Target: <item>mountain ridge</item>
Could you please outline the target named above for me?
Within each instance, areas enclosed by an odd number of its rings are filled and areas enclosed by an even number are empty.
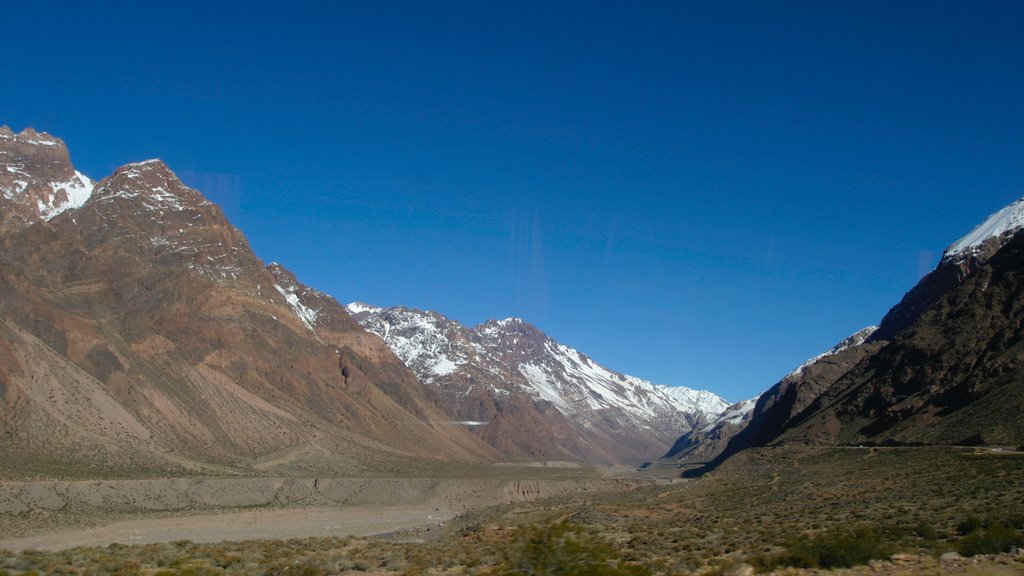
[[[605,369],[585,354],[557,342],[521,318],[491,319],[470,328],[435,312],[403,307],[382,308],[355,301],[348,305],[349,311],[370,331],[380,336],[426,385],[438,389],[452,407],[454,418],[492,423],[477,431],[483,438],[521,457],[554,457],[621,463],[636,463],[651,458],[667,449],[676,432],[700,424],[724,409],[728,403],[710,392],[656,385],[644,380]],[[553,432],[540,441],[534,433],[543,421]],[[509,428],[533,432],[524,435]]]
[[[500,455],[462,428],[449,426],[437,400],[383,343],[366,333],[335,300],[304,286],[287,273],[296,299],[321,310],[312,329],[295,314],[294,302],[277,288],[286,274],[283,268],[266,268],[243,236],[203,194],[184,185],[161,160],[128,163],[97,183],[79,207],[51,194],[53,181],[75,173],[63,142],[28,130],[15,137],[8,128],[0,139],[0,175],[16,175],[30,185],[10,187],[8,176],[0,202],[7,217],[0,231],[0,458],[4,474],[21,474],[28,470],[74,469],[129,473],[134,470],[237,472],[248,470],[269,455],[290,451],[303,456],[290,459],[286,465],[300,469],[350,472],[395,469],[427,461],[493,461]],[[63,210],[51,215],[39,209],[40,198]]]

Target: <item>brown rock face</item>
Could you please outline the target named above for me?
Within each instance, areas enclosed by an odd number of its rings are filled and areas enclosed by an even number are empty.
[[[265,267],[220,209],[186,186],[158,159],[124,166],[98,184],[82,206],[5,229],[0,238],[0,416],[0,461],[25,469],[242,469],[282,465],[350,472],[402,467],[408,459],[480,460],[494,457],[494,451],[462,428],[449,426],[436,401],[380,340],[365,333],[332,298],[305,287],[280,266]],[[0,173],[15,165],[37,182],[66,175],[59,153],[37,152],[20,141],[0,157]]]

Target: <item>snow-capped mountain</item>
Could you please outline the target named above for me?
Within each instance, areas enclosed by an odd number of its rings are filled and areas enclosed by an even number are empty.
[[[641,379],[611,371],[579,351],[553,340],[535,327],[517,318],[492,320],[471,328],[436,313],[402,307],[380,308],[356,302],[348,305],[349,312],[368,330],[382,337],[392,350],[429,386],[438,389],[454,409],[453,418],[489,422],[479,433],[502,451],[517,457],[537,457],[624,462],[634,462],[662,452],[677,436],[693,427],[702,425],[727,408],[728,403],[713,393],[681,387],[657,385]]]
[[[922,313],[959,285],[1015,236],[1016,232],[1024,228],[1024,197],[992,214],[970,232],[949,246],[945,251],[938,265],[907,293],[901,301],[888,312],[879,325],[879,329],[869,337],[868,341],[889,341],[919,318]]]

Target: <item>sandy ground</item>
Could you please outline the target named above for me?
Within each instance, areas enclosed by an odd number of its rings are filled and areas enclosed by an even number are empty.
[[[259,510],[193,516],[121,521],[109,525],[67,532],[4,540],[0,540],[0,548],[16,552],[28,549],[52,551],[82,546],[104,546],[111,543],[138,544],[172,542],[178,540],[190,540],[196,542],[214,542],[232,540],[267,539],[284,539],[305,537],[346,536],[364,536],[387,533],[404,529],[437,525],[454,516],[454,512],[427,505],[409,506],[368,506],[332,509],[317,508],[313,509]]]

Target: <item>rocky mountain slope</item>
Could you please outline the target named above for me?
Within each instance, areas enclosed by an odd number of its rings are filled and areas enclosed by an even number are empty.
[[[281,266],[265,267],[220,209],[186,186],[159,159],[128,165],[96,184],[73,169],[63,141],[29,130],[18,134],[0,128],[0,457],[0,474],[75,473],[80,470],[232,471],[291,465],[354,472],[406,466],[410,459],[480,460],[498,457],[495,451],[462,428],[452,426],[432,395],[379,339],[366,333],[335,300],[302,285]]]
[[[662,386],[605,369],[583,353],[557,342],[533,326],[519,319],[492,320],[471,328],[436,313],[402,307],[381,308],[353,302],[347,308],[366,329],[380,336],[428,387],[440,393],[455,419],[479,423],[475,428],[482,439],[501,452],[517,458],[557,460],[565,459],[612,463],[636,463],[662,453],[680,433],[707,422],[726,408],[727,403],[713,393],[681,387]]]
[[[1000,210],[946,250],[937,268],[927,275],[888,312],[879,327],[860,343],[813,362],[772,387],[758,399],[748,424],[731,439],[716,463],[747,447],[790,442],[837,444],[894,443],[1021,445],[1024,441],[1024,427],[1017,416],[1024,407],[1024,380],[1021,376],[1024,268],[1024,199]]]
[[[707,462],[723,453],[731,439],[749,426],[756,409],[760,396],[733,405],[705,426],[691,431],[680,437],[661,460],[679,463]],[[822,375],[841,370],[846,357],[856,357],[865,343],[878,328],[871,325],[844,339],[828,350],[809,359],[788,374],[765,394],[770,396],[765,403],[776,403],[799,385],[805,388],[813,388]],[[800,409],[799,403],[792,403],[791,410]],[[764,421],[759,420],[754,426],[767,426]],[[843,354],[852,349],[858,351]]]

